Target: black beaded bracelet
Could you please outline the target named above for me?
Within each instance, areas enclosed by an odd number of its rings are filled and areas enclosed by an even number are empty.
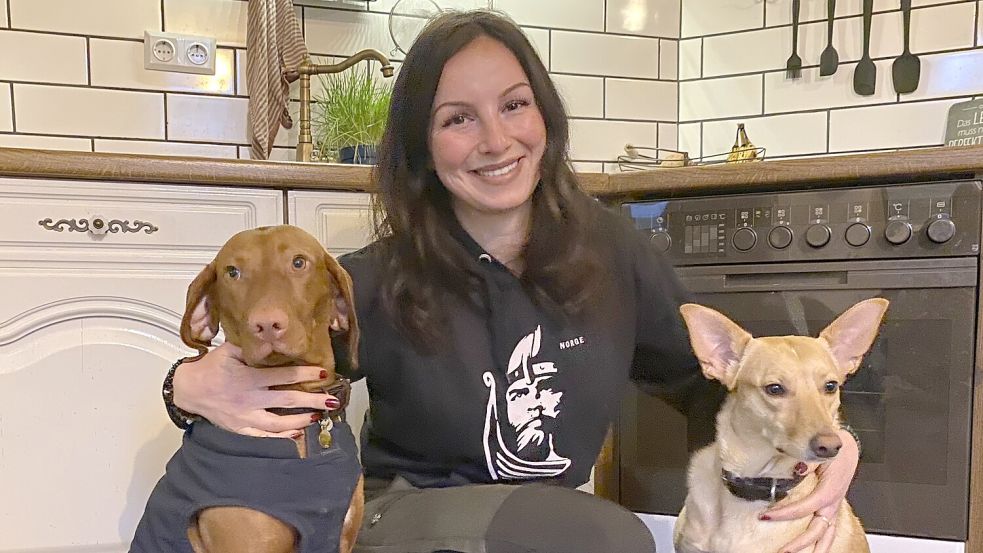
[[[189,358],[180,358],[170,368],[165,377],[162,388],[162,395],[166,411],[170,419],[179,429],[186,430],[199,418],[198,416],[187,412],[181,409],[174,404],[173,397],[173,380],[177,367]]]
[[[858,459],[862,457],[863,449],[861,439],[857,433],[850,425],[845,423],[841,423],[840,428],[850,433],[856,442],[858,449]]]

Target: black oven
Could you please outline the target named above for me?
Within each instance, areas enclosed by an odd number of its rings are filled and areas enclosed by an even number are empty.
[[[859,371],[845,384],[842,399],[844,417],[859,434],[865,450],[849,498],[868,532],[966,541],[968,532],[970,437],[977,299],[979,278],[980,182],[962,181],[928,184],[679,199],[625,204],[622,208],[670,259],[697,301],[722,311],[755,335],[807,334],[814,336],[850,305],[876,295],[892,302],[880,334]],[[690,453],[712,440],[714,412],[683,416],[657,399],[635,389],[625,401],[619,431],[620,502],[636,512],[676,515],[685,499],[685,470]]]

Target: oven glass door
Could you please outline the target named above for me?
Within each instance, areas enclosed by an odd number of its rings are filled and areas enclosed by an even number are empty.
[[[842,394],[843,417],[859,434],[863,444],[862,462],[848,497],[868,532],[962,540],[967,538],[971,398],[976,320],[977,262],[976,258],[683,268],[678,273],[698,302],[716,308],[756,336],[798,334],[815,336],[839,314],[860,300],[882,296],[891,302],[881,332],[859,370],[847,381]],[[710,410],[686,418],[656,398],[634,389],[624,404],[619,444],[622,503],[635,511],[677,515],[685,497],[685,469],[690,454],[713,439],[714,415]]]

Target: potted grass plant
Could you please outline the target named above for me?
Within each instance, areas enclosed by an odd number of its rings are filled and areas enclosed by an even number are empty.
[[[372,76],[367,64],[360,65],[342,73],[321,76],[322,92],[314,96],[312,110],[312,131],[319,159],[326,161],[338,161],[342,163],[374,164],[376,160],[376,147],[381,139],[387,120],[391,96],[391,84],[378,82]]]

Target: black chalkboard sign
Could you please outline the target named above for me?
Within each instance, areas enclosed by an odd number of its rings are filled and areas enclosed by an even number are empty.
[[[949,110],[944,145],[949,146],[962,146],[983,144],[983,100],[971,100],[952,105]]]

